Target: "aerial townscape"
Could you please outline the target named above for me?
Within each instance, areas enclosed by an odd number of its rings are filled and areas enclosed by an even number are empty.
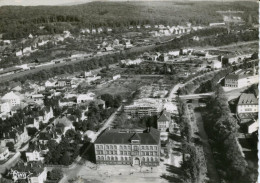
[[[48,6],[0,6],[0,183],[193,183],[256,183],[258,176],[258,124],[259,40],[259,23],[258,3],[254,1],[152,1],[133,1],[96,1],[80,4]]]

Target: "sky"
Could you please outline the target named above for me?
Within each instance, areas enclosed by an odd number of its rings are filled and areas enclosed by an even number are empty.
[[[96,1],[94,0],[0,0],[0,6],[11,5],[31,6],[46,5],[51,5],[49,6],[56,5],[72,5],[85,3],[93,1]],[[129,1],[127,0],[101,0],[104,1]],[[237,1],[258,1],[256,0],[234,0]],[[200,1],[202,0],[188,0],[190,1]],[[152,0],[155,1],[165,1],[163,0]],[[210,0],[213,1],[223,1],[221,0]],[[139,1],[137,0],[129,0],[132,1]],[[141,0],[144,1],[151,1],[149,0]],[[224,2],[228,0],[223,0]],[[180,1],[182,0],[178,0]]]

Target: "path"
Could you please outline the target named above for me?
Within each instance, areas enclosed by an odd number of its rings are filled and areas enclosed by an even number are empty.
[[[75,166],[72,167],[74,168],[68,169],[64,169],[65,172],[64,172],[66,176],[58,183],[67,183],[69,179],[76,177],[81,170],[81,169],[85,167],[84,163],[85,165],[86,160],[82,158],[83,154],[84,154],[91,148],[92,144],[93,143],[94,143],[96,139],[99,135],[101,133],[111,125],[115,118],[117,111],[121,110],[121,107],[123,106],[120,106],[107,120],[104,124],[102,128],[101,127],[92,139],[91,142],[88,146],[84,151],[80,159],[77,161]],[[82,164],[84,165],[81,165]]]
[[[201,139],[203,145],[203,149],[205,154],[207,166],[208,173],[209,179],[211,183],[220,183],[220,179],[216,168],[216,165],[211,148],[209,144],[209,140],[204,128],[202,117],[200,112],[196,111],[195,112],[196,120],[199,131],[199,135]],[[194,108],[199,106],[198,100],[194,100],[193,103]]]

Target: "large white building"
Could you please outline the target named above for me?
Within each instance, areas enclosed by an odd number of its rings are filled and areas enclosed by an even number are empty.
[[[258,101],[254,94],[252,94],[242,93],[240,96],[237,107],[237,112],[238,114],[245,113],[258,113]]]
[[[147,130],[143,130],[125,129],[122,130],[118,129],[108,129],[100,135],[97,139],[94,144],[95,150],[96,163],[99,164],[125,165],[140,166],[144,165],[145,166],[158,166],[160,162],[160,135],[159,131],[153,128],[148,128]]]
[[[258,75],[253,75],[248,71],[239,70],[234,73],[232,73],[226,76],[225,79],[225,87],[238,88],[249,86],[255,83],[258,83],[259,81]]]

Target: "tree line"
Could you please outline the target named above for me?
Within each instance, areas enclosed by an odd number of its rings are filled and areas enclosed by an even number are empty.
[[[224,182],[255,182],[254,177],[250,176],[251,173],[246,161],[242,154],[242,150],[240,145],[239,145],[237,132],[239,127],[236,119],[232,115],[229,107],[228,102],[222,87],[218,84],[215,88],[215,96],[211,97],[207,103],[203,117],[204,124],[206,133],[213,143],[211,144],[213,151],[218,152],[214,154],[217,164],[218,171],[220,175]]]

